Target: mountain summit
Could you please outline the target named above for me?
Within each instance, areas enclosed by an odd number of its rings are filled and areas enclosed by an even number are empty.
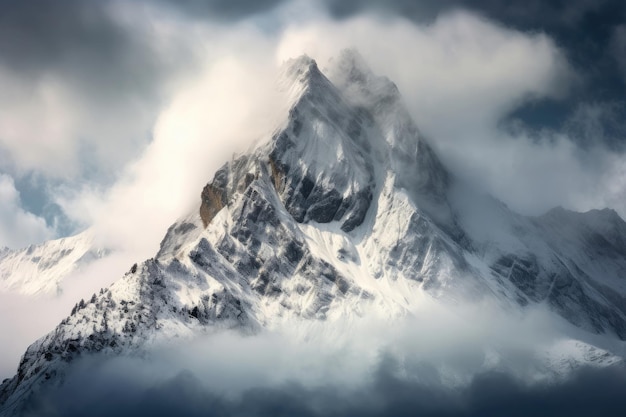
[[[18,411],[40,387],[59,382],[74,359],[87,354],[112,355],[140,352],[175,337],[189,338],[215,328],[235,328],[248,335],[298,320],[324,321],[328,325],[369,313],[389,319],[414,313],[423,295],[442,301],[491,299],[506,308],[521,309],[541,304],[584,331],[614,339],[626,340],[626,243],[623,239],[626,223],[614,213],[599,211],[580,214],[557,209],[540,218],[520,217],[492,198],[479,195],[448,172],[409,116],[397,87],[389,79],[373,74],[356,51],[345,51],[322,72],[315,61],[305,56],[288,61],[281,70],[280,88],[287,90],[290,106],[287,119],[267,142],[223,165],[201,192],[197,210],[171,225],[155,257],[137,265],[107,289],[77,307],[54,330],[31,345],[20,362],[17,374],[0,387],[0,402],[7,415]]]

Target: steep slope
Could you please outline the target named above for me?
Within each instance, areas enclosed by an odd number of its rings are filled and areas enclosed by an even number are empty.
[[[624,222],[617,216],[613,217],[613,226],[607,227],[605,223],[591,221],[586,225],[578,221],[576,217],[592,220],[596,212],[580,214],[557,209],[542,217],[534,219],[517,215],[496,200],[467,195],[467,190],[456,189],[451,198],[451,204],[455,206],[458,220],[471,244],[471,250],[486,265],[499,284],[506,283],[513,286],[513,292],[506,295],[509,299],[514,299],[521,305],[547,303],[552,309],[572,323],[593,332],[607,332],[615,334],[623,341],[626,337],[626,300],[623,285],[625,278],[623,274],[624,256],[614,246],[598,244],[615,238],[623,228]],[[503,286],[498,285],[497,291],[502,291]],[[591,239],[596,239],[596,243],[591,243]],[[606,286],[609,281],[613,286]]]
[[[74,236],[46,242],[19,250],[10,250],[0,251],[0,292],[13,292],[30,295],[55,294],[61,290],[62,281],[73,272],[79,268],[85,266],[94,260],[106,256],[107,250],[95,246],[94,235],[91,229]]]
[[[174,337],[189,337],[218,328],[236,328],[248,334],[296,320],[348,321],[369,312],[389,319],[413,313],[425,295],[444,301],[491,299],[510,309],[544,302],[570,322],[594,332],[606,332],[626,339],[626,309],[623,296],[621,233],[612,230],[622,219],[591,220],[574,235],[561,236],[556,232],[567,226],[568,217],[529,219],[510,212],[504,205],[488,197],[478,196],[447,172],[412,121],[393,82],[372,74],[355,52],[347,51],[331,64],[326,77],[308,56],[289,61],[282,70],[282,88],[286,89],[291,104],[286,122],[254,150],[224,165],[202,191],[199,209],[170,227],[155,258],[133,267],[126,275],[67,317],[56,329],[30,346],[19,363],[18,374],[0,387],[0,400],[5,410],[16,411],[47,379],[58,383],[71,359],[88,353],[121,354],[143,350]],[[588,243],[603,256],[578,256]],[[608,241],[607,250],[593,245],[597,235]]]

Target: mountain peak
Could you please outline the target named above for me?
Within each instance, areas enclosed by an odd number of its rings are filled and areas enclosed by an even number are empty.
[[[281,68],[281,72],[282,78],[286,78],[294,81],[298,81],[302,82],[321,74],[317,65],[316,61],[304,53],[303,55],[295,58],[291,58],[284,62]]]
[[[297,103],[302,96],[313,93],[323,87],[325,84],[330,85],[325,76],[321,73],[315,60],[306,55],[302,55],[298,57],[289,59],[283,63],[279,71],[279,75],[278,82],[279,88],[288,93],[291,102]]]
[[[419,312],[425,294],[437,300],[488,299],[510,305],[546,304],[573,324],[596,333],[611,331],[624,341],[626,335],[626,286],[622,279],[626,266],[626,243],[605,232],[613,224],[598,222],[597,233],[563,233],[562,223],[521,218],[490,198],[476,204],[488,215],[475,220],[468,215],[467,197],[453,201],[453,179],[419,132],[392,81],[374,74],[355,50],[346,50],[322,74],[315,61],[306,55],[284,62],[280,80],[291,101],[287,119],[268,141],[223,165],[202,191],[199,210],[170,226],[156,257],[135,265],[120,279],[87,302],[80,302],[56,329],[30,346],[21,360],[17,375],[0,385],[0,405],[10,416],[39,385],[62,381],[70,362],[84,353],[119,355],[151,348],[168,339],[205,334],[207,329],[235,328],[246,334],[309,320],[320,320],[334,333],[333,323],[347,322],[370,313],[389,319]],[[602,212],[590,217],[613,219],[612,212]],[[475,228],[488,228],[490,233],[475,233]]]

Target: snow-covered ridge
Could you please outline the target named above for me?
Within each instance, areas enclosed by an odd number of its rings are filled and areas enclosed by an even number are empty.
[[[311,58],[301,57],[286,63],[279,86],[289,92],[289,115],[271,140],[225,164],[203,190],[198,210],[171,225],[155,257],[135,266],[110,287],[75,309],[55,330],[28,347],[15,377],[0,387],[0,400],[7,410],[17,410],[25,397],[42,385],[61,380],[60,376],[75,358],[87,353],[116,355],[148,350],[151,346],[176,337],[189,338],[217,328],[233,328],[248,334],[303,321],[321,321],[329,332],[366,314],[393,322],[396,318],[419,313],[424,300],[441,304],[490,300],[508,312],[541,305],[589,334],[600,334],[617,343],[626,338],[626,292],[623,287],[626,255],[623,244],[624,221],[609,213],[581,215],[585,221],[555,212],[541,218],[527,218],[516,214],[494,199],[476,194],[446,170],[412,121],[393,82],[373,74],[355,51],[347,51],[330,63],[325,76]],[[601,356],[603,365],[621,360],[616,355],[585,343],[566,342],[569,357],[553,351],[547,361],[585,363]]]
[[[87,230],[74,236],[45,242],[37,245],[32,245],[24,249],[0,251],[0,292],[14,292],[29,295],[49,295],[61,291],[62,280],[78,269],[105,255],[108,251],[96,247],[93,230]]]

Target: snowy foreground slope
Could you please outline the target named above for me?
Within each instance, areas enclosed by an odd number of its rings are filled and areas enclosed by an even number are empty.
[[[0,402],[7,415],[18,411],[39,388],[60,383],[72,359],[91,353],[114,355],[138,353],[175,338],[187,339],[214,329],[233,328],[250,335],[297,321],[322,322],[325,329],[372,314],[392,322],[397,318],[417,313],[425,297],[442,304],[491,300],[504,310],[513,311],[540,305],[585,332],[620,346],[626,335],[626,223],[610,209],[579,214],[557,209],[535,219],[516,215],[496,200],[476,194],[448,172],[419,133],[393,83],[370,72],[355,53],[347,51],[331,63],[324,76],[312,59],[304,56],[286,63],[280,81],[291,102],[288,118],[266,141],[223,166],[202,191],[199,210],[171,225],[155,257],[133,267],[125,275],[61,322],[56,329],[31,345],[22,358],[16,375],[0,386]],[[561,351],[546,352],[547,365],[578,362],[608,364],[620,361],[619,352],[609,352],[581,341],[564,341]]]
[[[74,236],[50,241],[37,245],[32,245],[21,250],[0,249],[0,292],[10,292],[28,295],[51,295],[60,292],[63,279],[67,277],[73,272],[106,255],[107,251],[95,245],[93,230],[88,230]]]

